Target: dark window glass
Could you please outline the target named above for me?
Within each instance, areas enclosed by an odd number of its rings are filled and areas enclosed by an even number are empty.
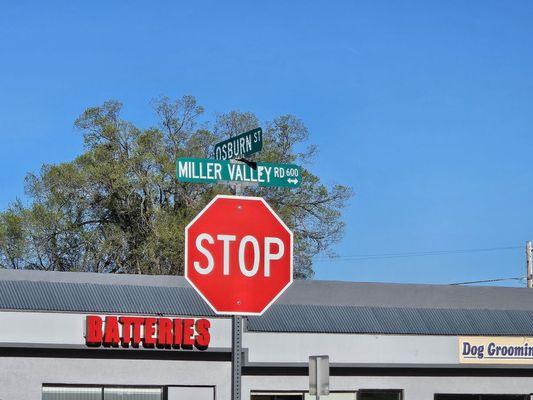
[[[529,395],[512,395],[490,394],[481,395],[479,394],[435,394],[435,400],[529,400]]]
[[[357,397],[358,400],[401,400],[401,391],[385,390],[381,391],[379,390],[359,390]]]
[[[481,395],[479,400],[529,400],[529,395]]]

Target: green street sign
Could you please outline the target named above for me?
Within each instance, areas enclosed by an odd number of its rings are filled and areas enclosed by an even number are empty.
[[[184,182],[205,183],[215,183],[223,181],[250,183],[254,183],[264,187],[284,187],[295,188],[300,186],[301,182],[301,172],[300,167],[292,164],[257,163],[255,168],[247,164],[228,160],[201,159],[199,158],[178,158],[176,162],[176,171],[178,181]]]
[[[243,133],[221,142],[214,145],[214,155],[217,160],[225,160],[245,157],[260,151],[262,150],[262,128],[257,128],[244,133]]]

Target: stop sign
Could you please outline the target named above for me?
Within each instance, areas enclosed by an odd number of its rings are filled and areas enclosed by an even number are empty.
[[[262,198],[218,195],[199,213],[185,229],[185,277],[217,314],[256,315],[262,314],[293,281],[293,236],[289,229]]]

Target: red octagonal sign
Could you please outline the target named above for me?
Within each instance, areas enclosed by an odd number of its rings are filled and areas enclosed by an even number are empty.
[[[185,229],[185,277],[217,314],[256,315],[262,314],[281,294],[293,281],[293,236],[290,230],[262,198],[218,195],[203,209]]]

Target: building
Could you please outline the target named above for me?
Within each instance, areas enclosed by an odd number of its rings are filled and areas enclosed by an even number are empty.
[[[398,400],[489,400],[530,399],[533,386],[533,291],[523,288],[475,287],[310,281],[297,281],[263,316],[244,319],[242,398],[256,400],[293,400],[309,398],[307,362],[310,355],[330,355],[330,394],[322,399]],[[216,316],[182,277],[0,270],[0,400],[131,400],[191,400],[229,400],[231,396],[231,319]]]

